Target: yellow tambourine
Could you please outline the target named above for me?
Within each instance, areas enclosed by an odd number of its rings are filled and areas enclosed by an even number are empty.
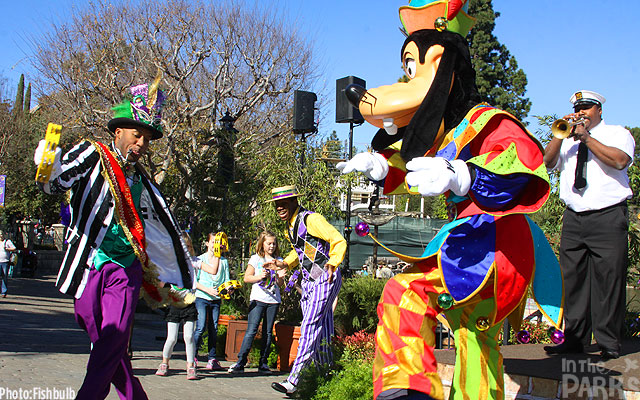
[[[224,252],[228,251],[228,242],[227,235],[223,232],[217,232],[214,238],[214,256],[219,258],[221,257],[221,253]]]
[[[219,296],[223,299],[230,299],[230,292],[233,288],[233,290],[241,288],[241,283],[237,280],[231,280],[226,282],[225,282],[218,286],[218,290]]]
[[[55,159],[55,151],[58,145],[62,128],[60,125],[49,123],[47,129],[45,137],[46,145],[40,165],[38,167],[35,179],[38,182],[44,183],[48,182],[51,175],[53,166]]]

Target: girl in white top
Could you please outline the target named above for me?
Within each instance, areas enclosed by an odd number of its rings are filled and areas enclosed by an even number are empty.
[[[250,296],[250,303],[247,328],[236,363],[229,368],[229,373],[243,372],[247,361],[247,357],[261,321],[262,319],[262,336],[260,360],[258,370],[265,373],[271,372],[267,363],[272,337],[273,327],[278,309],[281,302],[280,291],[278,285],[283,284],[285,270],[275,271],[274,259],[281,260],[275,234],[265,231],[260,234],[256,247],[256,253],[250,259],[244,277],[244,282],[253,284]]]
[[[10,259],[11,252],[16,250],[15,245],[10,241],[12,240],[7,239],[4,232],[0,231],[0,282],[1,280],[0,289],[0,294],[3,298],[7,296],[7,279],[9,271]]]

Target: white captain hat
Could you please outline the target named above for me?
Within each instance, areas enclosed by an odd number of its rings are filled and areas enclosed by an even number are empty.
[[[593,91],[585,90],[580,90],[575,93],[571,96],[570,101],[574,106],[574,107],[581,104],[585,104],[589,103],[591,104],[595,104],[601,107],[605,103],[606,99],[601,95]]]

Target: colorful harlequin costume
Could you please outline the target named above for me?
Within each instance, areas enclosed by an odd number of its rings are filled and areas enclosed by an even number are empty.
[[[180,299],[172,295],[172,289],[158,288],[160,281],[176,284],[178,288],[194,288],[193,268],[186,244],[180,234],[180,229],[161,193],[134,157],[123,153],[124,143],[128,143],[128,150],[141,155],[144,147],[140,143],[162,137],[160,125],[160,111],[164,95],[153,85],[142,84],[131,88],[133,99],[115,107],[115,118],[109,121],[108,127],[115,135],[114,141],[108,146],[98,142],[82,141],[56,162],[48,181],[38,184],[44,192],[53,194],[70,193],[71,220],[65,239],[69,244],[58,275],[57,286],[61,292],[75,297],[74,309],[77,322],[88,333],[92,346],[84,382],[78,393],[77,399],[98,399],[107,397],[112,382],[122,399],[146,399],[146,395],[139,381],[134,375],[127,352],[134,314],[139,296],[142,292],[151,305],[181,303]],[[34,157],[37,165],[42,159],[45,141],[41,141]],[[138,131],[126,131],[118,128],[136,128]]]
[[[444,395],[433,352],[437,316],[443,312],[455,335],[456,365],[449,398],[500,399],[504,397],[502,359],[498,345],[498,335],[505,317],[519,330],[529,288],[543,311],[557,326],[562,317],[562,281],[557,261],[541,230],[525,215],[539,210],[549,196],[549,184],[540,145],[516,118],[507,113],[480,102],[464,36],[473,23],[462,1],[421,1],[400,8],[400,15],[408,36],[401,52],[409,82],[374,89],[348,88],[347,95],[368,122],[382,128],[371,142],[377,154],[363,153],[338,166],[344,173],[357,170],[383,185],[385,194],[412,193],[426,195],[446,194],[450,222],[444,226],[429,244],[421,257],[410,257],[388,250],[414,266],[387,282],[378,306],[379,323],[376,335],[376,356],[373,369],[374,397],[378,399],[401,398],[418,391],[440,400]]]

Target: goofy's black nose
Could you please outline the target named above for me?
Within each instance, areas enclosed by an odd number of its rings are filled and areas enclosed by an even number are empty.
[[[360,85],[354,84],[349,84],[345,89],[345,94],[350,103],[356,108],[358,108],[361,99],[366,93],[366,89]]]

